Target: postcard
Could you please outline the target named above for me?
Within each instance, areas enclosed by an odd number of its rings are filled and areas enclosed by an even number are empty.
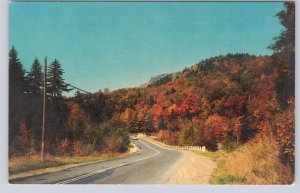
[[[9,184],[126,184],[267,185],[289,185],[294,182],[295,166],[295,2],[62,2],[24,2],[16,1],[9,4],[9,175]]]

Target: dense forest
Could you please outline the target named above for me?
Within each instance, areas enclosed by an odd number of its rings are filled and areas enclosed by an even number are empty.
[[[246,54],[228,54],[210,58],[177,72],[155,77],[147,84],[140,87],[93,93],[87,94],[78,92],[72,97],[66,97],[62,94],[70,90],[63,77],[64,72],[59,61],[55,59],[48,68],[47,81],[46,141],[46,153],[60,155],[86,155],[96,152],[126,152],[129,142],[129,133],[136,133],[141,132],[155,135],[162,141],[169,144],[184,145],[205,145],[208,149],[213,151],[219,148],[233,148],[248,141],[258,135],[272,135],[276,140],[280,149],[280,158],[282,162],[293,167],[294,163],[295,119],[294,113],[295,103],[294,95],[295,91],[295,30],[294,3],[285,3],[285,9],[277,14],[285,29],[279,36],[274,38],[274,43],[270,47],[275,53],[271,56],[257,56]],[[16,49],[12,47],[9,54],[9,147],[10,157],[14,156],[35,154],[40,151],[42,116],[43,68],[38,59],[34,60],[31,68],[27,73],[18,57]]]

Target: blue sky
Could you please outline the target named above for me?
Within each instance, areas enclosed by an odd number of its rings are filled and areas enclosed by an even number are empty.
[[[51,62],[56,58],[60,61],[65,72],[64,78],[67,82],[89,91],[94,92],[107,87],[113,90],[118,88],[138,86],[148,81],[151,77],[162,73],[175,72],[198,62],[203,59],[222,54],[233,53],[246,53],[258,55],[268,55],[272,52],[266,48],[272,41],[273,37],[279,35],[283,28],[275,15],[284,7],[281,2],[178,2],[153,2],[141,3],[125,2],[121,3],[115,2],[106,3],[88,2],[68,2],[46,3],[28,2],[24,3],[15,2],[10,4],[9,42],[10,46],[14,45],[25,68],[29,69],[35,57],[39,57],[41,62],[46,55]]]

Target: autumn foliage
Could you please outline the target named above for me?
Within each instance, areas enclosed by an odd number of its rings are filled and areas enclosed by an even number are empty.
[[[128,133],[135,133],[142,132],[150,134],[156,134],[163,142],[175,145],[204,145],[210,150],[215,150],[219,147],[230,147],[234,144],[242,144],[253,138],[259,133],[273,134],[277,141],[281,151],[280,155],[283,161],[289,163],[294,163],[294,97],[290,98],[284,106],[277,99],[281,93],[276,90],[277,82],[281,68],[277,61],[285,56],[264,56],[258,57],[245,54],[230,54],[208,59],[201,62],[172,75],[173,78],[160,84],[118,90],[104,93],[100,91],[91,95],[78,93],[73,97],[56,100],[49,100],[47,134],[48,152],[62,155],[66,154],[83,155],[92,153],[93,151],[108,152],[126,151],[128,142]],[[39,129],[35,123],[38,117],[34,116],[30,119],[25,112],[20,116],[22,121],[16,124],[17,132],[11,144],[11,152],[18,153],[26,153],[39,151]],[[40,112],[30,112],[38,116]]]
[[[279,37],[275,38],[276,42],[271,47],[274,51],[273,56],[257,56],[246,54],[232,54],[222,55],[206,59],[181,71],[154,77],[149,83],[139,87],[120,89],[111,92],[107,89],[91,94],[85,94],[78,92],[72,97],[64,97],[62,93],[70,90],[62,77],[63,71],[58,60],[53,61],[49,68],[50,75],[47,79],[48,92],[46,101],[47,105],[46,114],[45,136],[46,152],[50,154],[63,156],[74,155],[87,155],[95,153],[111,153],[127,151],[129,143],[129,133],[143,133],[156,135],[162,142],[174,145],[190,145],[205,146],[209,150],[214,151],[222,147],[228,150],[232,147],[251,142],[251,146],[266,136],[272,143],[272,147],[259,147],[268,151],[273,148],[283,164],[293,169],[295,162],[295,88],[294,17],[294,4],[286,1],[284,10],[278,13],[281,22],[286,29]],[[43,75],[41,64],[36,58],[29,73],[25,71],[18,57],[16,49],[12,48],[10,52],[9,65],[9,153],[10,157],[35,154],[41,150],[42,91]]]

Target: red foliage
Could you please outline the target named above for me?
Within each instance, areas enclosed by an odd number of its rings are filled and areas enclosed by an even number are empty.
[[[162,106],[158,105],[159,104],[154,104],[152,108],[153,116],[153,124],[155,128],[158,128],[158,120],[161,115],[163,111],[163,110]]]
[[[269,121],[270,121],[272,116],[271,116],[275,111],[279,109],[279,107],[278,103],[276,99],[276,91],[275,86],[274,77],[263,75],[258,79],[257,79],[255,83],[252,88],[252,93],[249,97],[248,103],[247,106],[248,111],[255,117],[255,121],[253,123],[254,128],[259,122],[264,120]]]
[[[176,132],[165,130],[160,130],[157,135],[157,136],[162,142],[170,144],[177,144],[177,141],[178,137]]]
[[[169,108],[165,108],[162,113],[162,114],[164,118],[168,118],[168,117],[170,114],[170,109]]]
[[[234,95],[235,96],[230,95],[224,103],[225,104],[223,104],[226,109],[225,112],[226,116],[231,117],[235,114],[238,115],[240,115],[243,107],[245,106],[245,98],[244,96]]]
[[[209,116],[205,123],[208,128],[212,129],[214,138],[217,140],[215,141],[222,141],[225,137],[227,133],[228,128],[228,124],[226,119],[223,117],[217,114],[212,114],[214,115]]]
[[[178,109],[177,107],[175,112],[177,115],[186,116],[191,115],[191,116],[195,115],[200,111],[201,107],[201,105],[199,101],[199,97],[195,94],[187,94],[186,98],[185,99]]]

